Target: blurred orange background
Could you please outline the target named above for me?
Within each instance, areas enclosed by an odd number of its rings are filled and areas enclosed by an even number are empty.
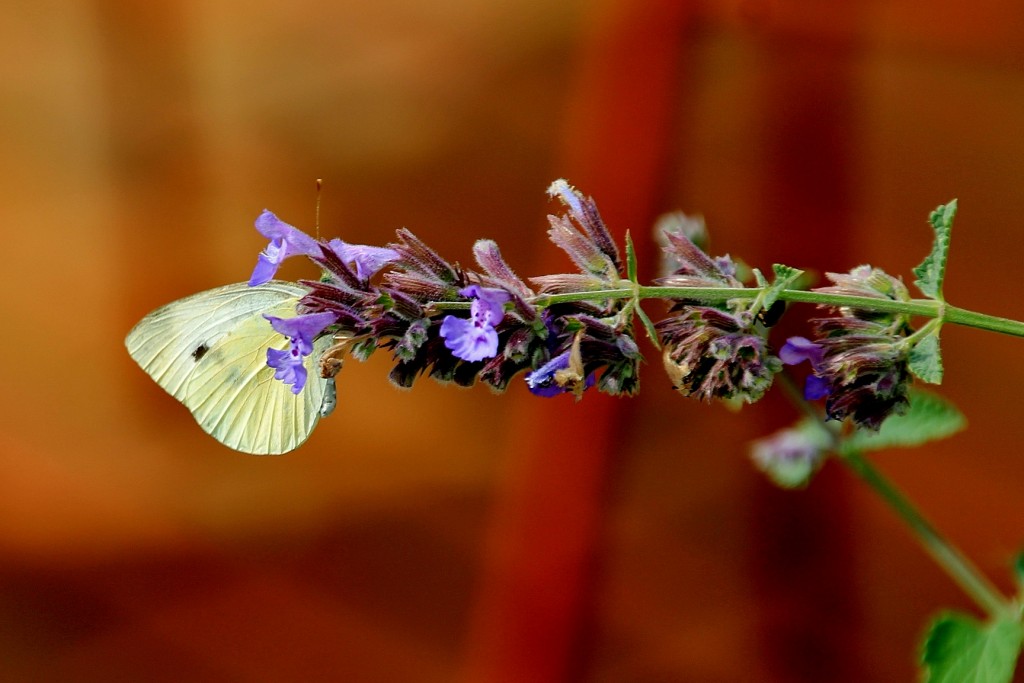
[[[705,214],[715,254],[729,253],[766,270],[773,263],[843,271],[866,261],[905,277],[929,249],[928,211],[955,196],[961,200],[945,292],[955,305],[1020,319],[1024,154],[1024,6],[1007,0],[821,3],[791,0],[502,2],[382,0],[372,3],[13,1],[0,6],[0,122],[7,374],[0,459],[0,679],[46,681],[711,681],[911,681],[920,634],[939,609],[972,607],[871,492],[834,463],[805,492],[778,492],[748,464],[747,442],[787,423],[795,413],[778,396],[736,414],[674,395],[650,346],[641,397],[533,400],[518,383],[505,396],[420,382],[411,393],[391,388],[385,355],[344,367],[339,408],[299,451],[280,458],[253,458],[222,448],[131,362],[122,344],[128,329],[151,308],[200,290],[246,279],[264,242],[251,226],[262,208],[313,231],[316,178],[323,178],[320,232],[358,243],[381,244],[406,225],[447,257],[469,264],[473,239],[494,237],[522,276],[565,266],[545,240],[548,182],[562,176],[595,198],[617,236],[629,228],[639,242],[645,279],[656,276],[649,229],[659,212],[677,209]],[[969,431],[925,449],[879,453],[873,460],[1005,591],[1013,590],[1008,563],[1024,542],[1020,340],[947,327],[943,393],[965,410]],[[795,309],[781,332],[797,330]]]

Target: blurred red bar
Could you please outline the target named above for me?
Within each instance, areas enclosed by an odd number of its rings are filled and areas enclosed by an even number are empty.
[[[757,183],[749,199],[769,218],[757,226],[751,242],[767,263],[777,259],[792,264],[812,264],[825,271],[845,271],[859,261],[856,201],[859,178],[855,154],[864,130],[858,116],[857,63],[863,52],[865,4],[851,1],[824,11],[813,2],[780,1],[753,23],[762,64],[760,74],[762,139],[764,144]],[[801,495],[766,485],[755,488],[750,500],[751,539],[748,572],[757,593],[757,621],[764,681],[811,682],[827,680],[836,683],[865,680],[866,674],[859,660],[857,597],[852,590],[836,591],[835,585],[857,585],[851,569],[855,559],[851,545],[848,476],[838,468],[827,467]],[[759,411],[766,433],[794,421],[794,408],[776,394]],[[782,320],[775,339],[808,332],[806,326],[792,326],[800,317]]]
[[[481,583],[468,637],[467,680],[482,683],[525,681],[547,683],[579,679],[587,669],[586,636],[607,490],[617,450],[617,427],[626,417],[627,403],[591,392],[577,405],[568,396],[545,400],[518,393],[509,409],[507,427],[514,432],[503,455],[508,468],[497,497],[485,552]],[[692,4],[675,0],[605,2],[592,10],[592,24],[581,47],[577,86],[569,96],[561,165],[553,170],[587,195],[595,196],[605,221],[621,245],[627,228],[646,234],[653,221],[669,167],[677,103],[684,99],[679,87],[679,73]],[[543,273],[564,269],[568,263],[545,244],[538,266]],[[654,255],[648,239],[641,239],[638,248]],[[641,253],[641,264],[652,261]]]

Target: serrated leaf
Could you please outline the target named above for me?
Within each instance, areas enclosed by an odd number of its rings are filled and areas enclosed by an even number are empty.
[[[940,349],[938,329],[920,339],[909,352],[908,365],[911,372],[917,377],[926,382],[933,384],[941,384],[943,375],[943,366]]]
[[[1001,620],[988,624],[982,624],[964,615],[948,614],[940,617],[934,622],[927,636],[922,655],[922,662],[927,668],[926,683],[1007,683],[1012,679],[1022,640],[1022,629],[1019,623],[1009,620]]]
[[[637,282],[637,259],[634,245],[629,231],[627,229],[625,237],[627,276],[629,280],[635,283]]]
[[[762,301],[763,309],[767,310],[773,305],[782,291],[788,288],[799,278],[803,275],[803,271],[798,269],[780,264],[773,264],[773,270],[775,278],[770,287],[766,289]],[[764,285],[759,282],[759,287]]]
[[[945,274],[952,227],[957,210],[957,199],[953,200],[947,204],[938,206],[930,215],[929,220],[935,234],[931,252],[920,265],[912,270],[917,277],[915,284],[925,295],[933,299],[942,300],[942,287]]]
[[[902,415],[894,415],[885,420],[877,433],[867,430],[859,430],[843,440],[842,447],[861,451],[868,451],[896,447],[915,447],[927,442],[946,438],[966,427],[966,419],[954,405],[937,395],[920,391],[911,391],[909,397],[910,405],[908,411]]]

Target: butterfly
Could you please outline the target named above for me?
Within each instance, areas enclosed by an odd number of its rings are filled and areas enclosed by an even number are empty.
[[[314,342],[314,352],[306,360],[308,381],[297,396],[286,383],[275,380],[275,371],[267,365],[267,349],[287,349],[289,340],[272,329],[264,314],[282,317],[294,316],[296,303],[307,291],[290,283],[273,280],[253,288],[244,282],[208,290],[167,304],[146,315],[128,334],[125,341],[129,354],[149,376],[189,409],[202,429],[228,447],[250,454],[281,454],[295,449],[307,439],[322,416],[329,415],[337,401],[333,378],[322,378],[317,360],[331,342],[330,334]]]

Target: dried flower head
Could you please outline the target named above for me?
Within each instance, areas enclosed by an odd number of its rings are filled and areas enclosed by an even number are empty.
[[[719,308],[683,300],[671,309],[674,315],[656,324],[663,347],[663,363],[674,387],[685,395],[709,401],[714,398],[729,400],[737,399],[750,403],[759,400],[772,384],[774,376],[781,368],[780,360],[770,353],[764,326],[750,308],[754,301],[737,299]],[[710,258],[682,232],[666,233],[667,243],[666,249],[678,265],[673,273],[659,280],[660,284],[679,287],[742,287],[735,275],[735,266],[730,257]]]

